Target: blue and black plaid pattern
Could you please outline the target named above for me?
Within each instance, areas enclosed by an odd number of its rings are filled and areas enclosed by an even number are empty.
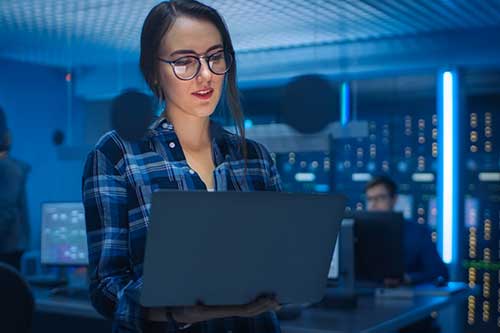
[[[157,189],[207,190],[201,179],[188,165],[173,127],[165,118],[160,118],[151,126],[144,140],[133,142],[125,141],[113,130],[102,137],[88,156],[84,167],[82,188],[88,240],[91,303],[102,315],[113,319],[113,332],[146,332],[149,324],[146,320],[146,311],[138,302],[141,289],[145,240],[149,222],[151,203],[151,194]],[[247,163],[246,168],[240,148],[240,138],[212,122],[210,127],[215,166],[215,191],[281,191],[281,182],[272,158],[263,145],[247,139]],[[280,332],[275,313],[269,312],[254,318],[229,318],[204,322],[192,326],[185,332]],[[172,332],[174,328],[166,324],[165,332]]]

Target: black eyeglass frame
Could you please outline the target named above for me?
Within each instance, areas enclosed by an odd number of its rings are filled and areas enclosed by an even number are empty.
[[[160,57],[157,57],[158,60],[164,63],[171,64],[174,75],[179,79],[185,81],[191,80],[196,77],[199,73],[201,69],[201,59],[205,60],[209,69],[213,74],[218,75],[223,75],[227,73],[231,69],[234,59],[234,51],[220,50],[208,56],[206,55],[198,56],[190,55],[182,56],[175,60],[167,60]],[[175,67],[175,63],[180,60],[186,58],[191,58],[195,59],[198,63],[198,68],[192,76],[188,78],[181,78],[176,72]],[[227,62],[227,59],[231,59],[229,65],[226,64],[226,70],[221,73],[215,72],[212,68],[210,64],[211,58],[223,52],[225,61]]]

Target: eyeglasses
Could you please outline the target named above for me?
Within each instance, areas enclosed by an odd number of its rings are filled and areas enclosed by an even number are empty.
[[[229,71],[233,61],[233,57],[232,52],[222,50],[208,56],[184,56],[173,61],[171,61],[157,57],[160,61],[171,65],[174,73],[177,78],[181,80],[190,80],[197,76],[201,68],[201,59],[205,60],[211,72],[217,75],[222,75]]]

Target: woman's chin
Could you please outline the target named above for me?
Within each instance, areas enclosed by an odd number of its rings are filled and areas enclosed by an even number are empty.
[[[200,118],[205,118],[209,117],[214,113],[215,109],[215,107],[213,106],[194,106],[189,112],[190,114]]]

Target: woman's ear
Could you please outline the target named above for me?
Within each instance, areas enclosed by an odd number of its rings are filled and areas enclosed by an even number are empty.
[[[156,76],[153,81],[154,91],[156,95],[160,101],[164,101],[165,100],[164,95],[162,90],[161,85],[158,78]]]

